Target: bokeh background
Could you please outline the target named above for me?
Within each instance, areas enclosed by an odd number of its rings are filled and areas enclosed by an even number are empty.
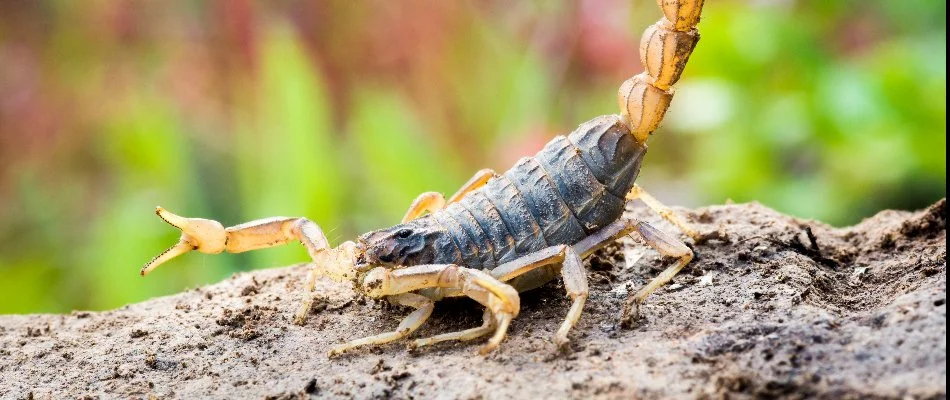
[[[616,113],[615,92],[621,81],[640,71],[637,48],[641,31],[661,16],[653,0],[501,1],[15,1],[0,1],[0,313],[67,312],[74,309],[106,309],[218,280],[234,272],[307,261],[300,245],[236,255],[189,254],[161,268],[144,280],[137,275],[140,265],[177,240],[178,233],[152,215],[157,204],[184,215],[214,218],[228,225],[272,215],[306,216],[322,224],[334,243],[397,221],[417,193],[433,190],[451,193],[478,168],[507,169],[514,161],[541,148],[546,141],[597,115]],[[743,1],[709,0],[701,24],[702,40],[691,59],[667,120],[653,140],[640,182],[667,203],[691,206],[755,200],[794,215],[846,226],[885,208],[915,209],[946,195],[946,2],[938,0],[771,0]]]

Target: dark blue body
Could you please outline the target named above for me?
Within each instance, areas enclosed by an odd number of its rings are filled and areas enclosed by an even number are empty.
[[[620,218],[625,208],[625,196],[633,186],[647,147],[635,141],[622,124],[618,116],[602,116],[583,124],[568,136],[558,136],[535,156],[523,158],[511,169],[445,209],[414,221],[410,225],[442,228],[446,234],[435,245],[435,263],[451,263],[479,269],[488,269],[553,245],[573,244]]]

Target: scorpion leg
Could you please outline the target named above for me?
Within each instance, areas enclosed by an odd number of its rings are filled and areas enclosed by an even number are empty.
[[[676,262],[661,273],[632,296],[628,297],[622,309],[621,322],[622,326],[630,326],[639,316],[639,307],[649,295],[662,286],[671,281],[676,274],[692,260],[694,255],[691,249],[681,241],[644,222],[636,222],[634,228],[643,238],[647,244],[666,256],[679,258]]]
[[[459,201],[471,192],[480,188],[488,183],[488,181],[498,175],[493,169],[482,169],[475,173],[475,175],[468,181],[452,196],[448,200],[447,204],[451,204]]]
[[[380,297],[417,291],[428,288],[439,288],[455,290],[485,306],[494,319],[494,334],[487,344],[479,351],[484,355],[496,348],[504,338],[510,323],[520,310],[520,299],[517,291],[512,287],[494,278],[487,273],[476,269],[462,267],[452,264],[434,264],[414,266],[393,270],[380,267],[369,271],[363,279],[362,287],[364,292],[371,297]]]
[[[565,245],[559,245],[546,248],[505,263],[491,270],[490,272],[492,276],[504,282],[510,281],[538,268],[555,264],[561,264],[565,259],[565,255],[569,246]],[[530,288],[526,286],[519,286],[528,291]]]
[[[430,316],[434,307],[434,301],[422,295],[411,293],[403,293],[387,297],[391,303],[416,308],[399,325],[395,331],[384,333],[355,340],[333,347],[329,353],[330,357],[336,356],[356,347],[367,345],[377,345],[387,343],[401,339],[409,335],[420,327]]]
[[[634,231],[637,222],[622,218],[583,239],[574,246],[575,251],[579,254],[582,259],[586,258],[607,245],[624,236]]]
[[[675,214],[673,210],[659,201],[647,192],[641,186],[635,184],[626,197],[629,200],[640,200],[655,212],[678,228],[685,234],[691,238],[696,242],[699,243],[704,239],[704,235],[700,234],[687,223],[682,220]]]
[[[414,347],[420,347],[434,344],[446,341],[464,341],[473,340],[489,334],[495,329],[495,323],[494,318],[489,309],[486,309],[483,316],[483,324],[478,327],[456,332],[453,332],[416,340],[412,343]]]
[[[554,277],[549,271],[542,271],[541,268],[554,264],[561,264],[560,271],[568,295],[572,300],[572,305],[565,319],[553,339],[554,343],[560,347],[568,342],[567,335],[579,319],[589,293],[587,276],[581,260],[601,248],[619,238],[635,230],[635,224],[627,220],[619,220],[598,231],[572,246],[553,246],[504,264],[491,271],[492,275],[501,280],[508,282],[517,288],[526,290],[539,287]]]
[[[431,213],[440,210],[446,206],[446,201],[443,195],[437,192],[427,192],[418,196],[413,202],[401,222],[406,223],[420,217],[427,212]]]
[[[467,182],[447,201],[441,193],[433,192],[427,192],[420,195],[414,200],[409,209],[402,220],[402,224],[420,217],[426,213],[430,213],[443,209],[447,204],[451,204],[459,201],[471,192],[485,185],[489,180],[497,175],[496,171],[489,169],[483,169],[479,171]]]
[[[356,249],[355,243],[349,241],[342,244],[327,255],[324,251],[319,260],[315,258],[315,261],[309,270],[304,289],[305,293],[302,303],[294,315],[294,323],[298,325],[304,325],[306,318],[312,307],[314,299],[313,294],[317,280],[321,275],[327,275],[336,280],[341,281],[352,277],[348,275],[351,271],[347,269],[352,267],[353,260],[355,259]],[[331,267],[335,269],[330,270]]]
[[[622,325],[628,326],[638,317],[639,307],[651,293],[669,282],[684,267],[694,258],[692,250],[679,240],[642,221],[622,219],[611,224],[574,245],[573,249],[581,258],[585,258],[612,242],[634,231],[638,232],[648,245],[659,251],[662,255],[678,258],[677,262],[665,270],[635,294],[627,299],[623,308],[621,318]]]
[[[500,280],[508,282],[517,288],[526,290],[538,287],[553,278],[553,273],[559,269],[568,295],[572,300],[572,304],[565,319],[552,340],[559,348],[568,342],[567,335],[579,319],[589,294],[588,279],[580,257],[573,247],[565,245],[549,247],[504,264],[492,270],[490,274]],[[557,269],[550,271],[545,268],[557,264]]]
[[[490,272],[492,276],[504,282],[522,276],[526,273],[546,265],[561,263],[564,258],[564,252],[567,246],[553,246],[505,264],[505,268],[498,267]],[[478,327],[456,332],[451,332],[417,340],[412,344],[415,348],[453,340],[464,341],[473,340],[491,333],[495,327],[494,318],[487,308],[483,317],[483,324]],[[538,279],[538,284],[530,279],[524,281],[533,288],[548,281],[550,279]],[[518,282],[507,282],[518,289]],[[449,292],[447,296],[452,297],[458,294]]]
[[[565,319],[553,338],[553,342],[559,347],[565,345],[568,341],[567,335],[579,319],[589,294],[589,289],[588,280],[585,269],[580,258],[572,248],[568,247],[566,251],[565,258],[561,269],[561,273],[568,296],[572,298],[572,305]]]

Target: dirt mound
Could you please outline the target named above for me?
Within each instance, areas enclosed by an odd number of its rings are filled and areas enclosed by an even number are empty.
[[[304,265],[239,274],[219,284],[102,313],[79,312],[68,315],[0,316],[0,398],[125,397],[306,398],[310,396],[377,398],[705,397],[946,398],[946,204],[945,199],[918,213],[886,211],[851,228],[841,229],[792,218],[755,204],[719,206],[692,211],[682,210],[703,232],[719,231],[721,238],[696,245],[697,259],[666,288],[660,290],[640,309],[643,316],[631,330],[619,328],[618,313],[627,292],[641,286],[669,262],[629,237],[589,259],[592,297],[566,351],[556,352],[550,341],[570,304],[559,281],[522,295],[522,310],[499,351],[486,357],[476,355],[479,343],[449,344],[407,351],[406,342],[358,351],[332,361],[325,356],[331,346],[353,338],[394,328],[407,310],[355,295],[346,285],[320,282],[320,297],[306,326],[291,324],[306,269]],[[481,309],[465,299],[441,302],[418,337],[480,325]],[[673,233],[673,228],[639,208],[630,212]]]

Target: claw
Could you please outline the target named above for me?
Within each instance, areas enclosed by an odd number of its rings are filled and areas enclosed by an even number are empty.
[[[228,235],[223,225],[216,221],[204,219],[182,217],[168,211],[161,207],[156,207],[156,214],[166,222],[182,231],[179,242],[151,260],[141,269],[140,274],[144,276],[162,264],[173,258],[193,250],[209,254],[215,254],[223,252],[226,248]]]
[[[512,316],[506,315],[497,316],[497,327],[495,333],[488,343],[482,346],[478,352],[482,355],[486,355],[497,349],[502,340],[505,338],[509,325],[512,319]]]
[[[195,249],[195,246],[189,243],[183,238],[177,243],[149,261],[140,271],[140,275],[144,276],[162,264],[173,258],[185,253],[189,252]]]

